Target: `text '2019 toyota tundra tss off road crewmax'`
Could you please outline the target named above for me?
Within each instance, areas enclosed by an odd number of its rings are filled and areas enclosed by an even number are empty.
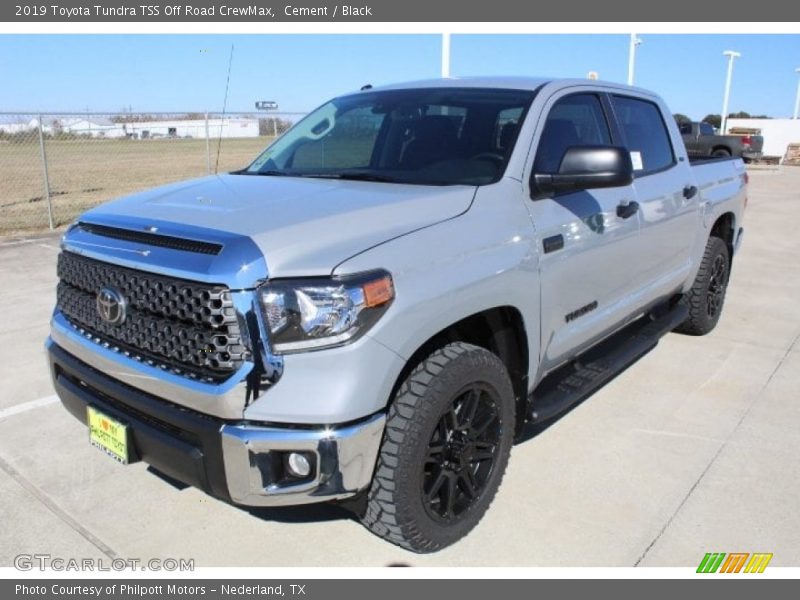
[[[677,126],[660,97],[640,89],[595,81],[485,78],[428,81],[363,90],[323,104],[273,143],[247,168],[137,193],[85,212],[65,233],[58,262],[58,294],[48,346],[53,383],[66,409],[89,426],[90,440],[123,463],[143,460],[164,474],[238,505],[273,506],[345,500],[371,531],[418,553],[438,550],[466,535],[481,519],[500,485],[514,438],[527,423],[545,421],[583,399],[651,348],[671,329],[700,336],[712,330],[720,317],[733,256],[741,241],[747,177],[739,158],[690,165]]]

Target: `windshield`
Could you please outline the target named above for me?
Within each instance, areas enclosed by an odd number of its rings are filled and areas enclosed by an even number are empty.
[[[502,175],[516,140],[519,128],[534,95],[532,91],[466,88],[435,88],[364,92],[335,99],[314,111],[272,144],[241,174],[356,179],[427,185],[483,185],[497,181]]]

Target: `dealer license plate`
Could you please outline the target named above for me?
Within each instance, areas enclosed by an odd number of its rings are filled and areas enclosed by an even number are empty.
[[[129,463],[128,442],[128,426],[108,416],[89,405],[87,411],[90,440],[92,445],[102,450],[116,460],[124,464]]]

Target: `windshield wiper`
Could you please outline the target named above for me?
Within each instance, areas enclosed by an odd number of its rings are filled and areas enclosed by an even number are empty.
[[[301,177],[322,178],[363,181],[368,181],[394,183],[406,183],[406,181],[384,175],[368,172],[336,172],[332,173],[305,173],[296,175]]]
[[[370,173],[359,172],[351,173],[340,173],[336,172],[332,173],[313,173],[289,172],[276,170],[258,171],[249,171],[244,170],[233,172],[233,174],[264,176],[278,176],[307,178],[359,180],[368,181],[391,182],[398,182],[399,180],[386,176]]]
[[[269,170],[265,171],[242,171],[236,174],[238,174],[264,176],[292,176],[293,174],[282,171],[274,170]]]
[[[389,182],[387,183],[403,183],[403,181],[394,177],[372,173],[362,172],[358,172],[348,173],[347,172],[339,174],[339,179],[362,181]]]
[[[434,186],[453,185],[446,182],[436,181],[417,181],[397,178],[372,172],[359,171],[347,172],[333,172],[329,173],[315,172],[306,173],[298,172],[290,172],[275,170],[270,170],[266,171],[242,171],[234,172],[234,174],[250,175],[291,177],[306,178],[331,179],[361,181],[378,182],[417,185],[430,185]]]

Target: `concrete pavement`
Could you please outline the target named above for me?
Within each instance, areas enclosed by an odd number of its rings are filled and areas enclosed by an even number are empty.
[[[432,556],[411,555],[371,535],[339,507],[325,506],[249,511],[221,503],[192,488],[178,490],[147,470],[146,465],[120,466],[89,445],[87,431],[53,400],[42,348],[55,295],[57,236],[0,241],[0,381],[0,512],[0,566],[10,566],[16,554],[45,552],[62,557],[193,558],[198,566],[379,566],[396,563],[424,566],[696,566],[706,552],[774,552],[773,566],[800,566],[800,518],[795,510],[800,491],[797,462],[800,451],[800,260],[800,191],[800,168],[752,171],[743,250],[737,258],[723,316],[717,331],[702,339],[670,334],[654,350],[590,399],[513,450],[510,467],[493,506],[476,530],[463,541]]]

